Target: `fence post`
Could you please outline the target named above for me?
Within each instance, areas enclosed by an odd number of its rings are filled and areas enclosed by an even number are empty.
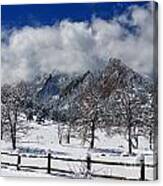
[[[48,168],[47,171],[49,175],[51,172],[51,155],[52,154],[48,153]]]
[[[88,152],[87,157],[87,171],[86,175],[87,177],[91,175],[91,156]]]
[[[143,153],[140,157],[140,180],[143,181],[145,180],[145,159]]]
[[[19,172],[20,168],[21,160],[21,157],[18,153],[17,165],[17,169]]]

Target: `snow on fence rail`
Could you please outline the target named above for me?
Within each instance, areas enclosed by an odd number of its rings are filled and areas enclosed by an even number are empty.
[[[90,157],[92,156],[88,154],[86,159],[75,159],[71,158],[55,157],[51,155],[51,153],[46,154],[48,155],[39,155],[15,154],[7,152],[1,152],[1,155],[17,157],[17,163],[13,163],[5,161],[5,162],[1,161],[1,166],[14,166],[19,171],[23,169],[46,170],[48,174],[54,175],[53,174],[52,172],[65,173],[72,174],[76,175],[75,171],[55,168],[52,167],[52,160],[58,160],[66,162],[76,162],[85,163],[86,165],[86,172],[81,172],[81,174],[85,175],[85,177],[91,176],[94,177],[109,178],[113,179],[130,180],[143,180],[141,181],[147,180],[145,176],[145,169],[146,167],[151,168],[156,168],[157,166],[157,164],[145,164],[144,157],[143,155],[139,162],[140,163],[132,163],[116,162],[104,161],[98,160],[94,160]],[[130,178],[118,176],[108,175],[100,174],[96,174],[92,172],[92,168],[91,170],[93,164],[100,165],[116,166],[131,167],[136,167],[140,168],[139,178]],[[43,166],[23,165],[22,162],[22,158],[26,158],[30,159],[31,158],[42,159],[46,159],[46,166],[42,167]]]

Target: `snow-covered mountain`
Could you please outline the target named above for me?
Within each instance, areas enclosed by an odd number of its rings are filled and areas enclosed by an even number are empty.
[[[83,74],[67,74],[59,72],[54,71],[49,74],[46,74],[38,76],[31,82],[27,82],[28,90],[28,98],[27,100],[30,104],[27,103],[27,108],[33,109],[37,111],[40,110],[40,107],[43,103],[48,109],[48,113],[50,108],[54,106],[57,99],[60,98],[59,103],[63,105],[67,104],[67,102],[71,102],[76,99],[80,99],[83,95],[81,94],[86,94],[90,88],[103,99],[108,99],[112,96],[112,100],[117,95],[116,91],[122,92],[128,92],[132,91],[136,96],[140,95],[142,99],[153,96],[154,90],[154,84],[153,80],[148,77],[143,76],[133,70],[119,60],[115,59],[110,59],[107,65],[101,69],[97,71],[90,71],[92,70],[87,71]]]
[[[122,92],[127,91],[127,92],[131,91],[138,96],[139,94],[143,100],[146,94],[146,98],[154,94],[154,84],[153,80],[148,77],[140,75],[140,74],[134,71],[126,65],[119,60],[115,59],[110,59],[107,65],[102,69],[98,69],[100,70],[95,72],[88,71],[83,74],[66,74],[58,72],[54,72],[48,75],[47,74],[42,77],[35,79],[32,83],[34,99],[37,99],[38,103],[48,103],[49,100],[51,105],[55,102],[56,98],[61,98],[60,103],[64,105],[69,101],[71,101],[74,99],[78,99],[81,95],[81,90],[87,90],[90,86],[98,95],[104,99],[109,98],[112,94],[112,97],[116,95],[117,90]]]
[[[126,65],[119,60],[113,59],[111,59],[105,67],[104,69],[101,69],[97,72],[93,72],[89,71],[84,74],[83,75],[78,77],[72,81],[60,92],[62,97],[63,96],[70,96],[76,92],[77,93],[81,87],[82,86],[90,86],[90,84],[94,84],[92,88],[99,90],[100,94],[105,98],[105,97],[109,97],[112,92],[118,89],[132,89],[138,91],[138,92],[151,93],[154,91],[154,84],[153,80],[148,77],[143,76],[138,73],[134,71]]]
[[[102,72],[100,77],[100,81],[99,82],[102,86],[101,88],[104,95],[105,96],[109,96],[111,92],[112,91],[118,89],[126,89],[124,88],[131,89],[135,89],[139,91],[149,92],[153,91],[153,80],[147,77],[143,76],[138,73],[134,71],[126,65],[119,60],[113,59],[111,59],[107,66],[105,68]]]

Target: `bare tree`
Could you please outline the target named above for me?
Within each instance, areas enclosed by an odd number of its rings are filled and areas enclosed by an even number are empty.
[[[107,101],[106,106],[107,108],[108,118],[111,118],[111,127],[114,132],[120,132],[124,134],[127,138],[128,142],[128,150],[129,154],[132,154],[132,148],[138,148],[138,136],[146,136],[147,133],[151,132],[150,135],[153,135],[153,131],[152,127],[154,123],[154,111],[152,103],[152,95],[148,94],[145,94],[144,91],[138,91],[132,87],[133,88],[124,89],[120,89],[113,92],[113,93]]]
[[[11,140],[12,141],[12,145],[13,149],[16,149],[17,128],[18,122],[18,118],[19,116],[22,112],[23,107],[26,96],[27,88],[26,90],[26,85],[24,82],[20,82],[20,83],[14,86],[6,85],[5,84],[2,88],[2,98],[1,96],[2,104],[3,108],[4,106],[5,112],[5,118],[2,119],[4,119],[6,118],[7,123],[9,127]]]
[[[80,95],[78,99],[78,116],[77,121],[78,131],[80,134],[80,135],[84,141],[89,141],[90,145],[90,148],[94,148],[95,144],[95,132],[99,124],[100,114],[100,104],[101,96],[98,89],[96,89],[95,82],[95,77],[92,73],[88,82],[87,80],[86,86],[85,84],[80,87]]]

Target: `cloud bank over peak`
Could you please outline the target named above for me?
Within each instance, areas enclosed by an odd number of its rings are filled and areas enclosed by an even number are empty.
[[[2,83],[10,83],[21,80],[29,80],[39,73],[49,73],[54,70],[56,70],[67,73],[78,72],[83,72],[89,69],[93,69],[100,68],[101,65],[107,61],[109,57],[114,57],[119,58],[130,67],[139,72],[148,75],[152,73],[153,65],[153,24],[152,6],[150,5],[145,8],[135,6],[128,9],[125,14],[118,16],[111,20],[106,21],[99,18],[92,18],[91,23],[87,22],[72,22],[68,20],[64,20],[51,26],[31,27],[27,26],[20,29],[15,29],[9,34],[4,29],[2,32],[2,50],[1,54],[2,68]],[[8,41],[5,39],[8,35]]]

